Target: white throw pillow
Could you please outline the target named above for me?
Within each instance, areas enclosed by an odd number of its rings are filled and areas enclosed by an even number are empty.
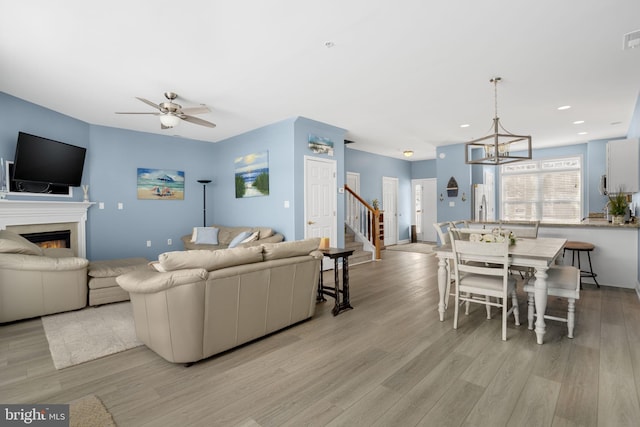
[[[212,227],[194,227],[192,236],[191,241],[192,243],[201,244],[206,244],[219,245],[218,238],[219,229]]]
[[[252,234],[251,232],[245,231],[243,232],[242,232],[232,239],[232,240],[229,244],[228,248],[233,248],[244,241],[245,239],[249,238]]]
[[[239,243],[245,244],[244,243],[252,242],[258,240],[260,231],[256,231],[252,233],[247,237]]]

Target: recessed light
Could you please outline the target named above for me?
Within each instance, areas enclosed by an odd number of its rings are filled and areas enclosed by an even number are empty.
[[[462,128],[466,128],[470,126],[469,124],[461,124],[460,127]]]
[[[566,110],[571,108],[571,106],[567,105],[563,105],[565,106],[561,106],[556,109],[560,110]]]
[[[334,47],[335,45],[335,43],[331,41],[326,41],[324,44],[325,47],[330,48]]]
[[[574,125],[582,124],[586,121],[582,120],[578,120],[573,122]]]
[[[584,131],[583,132],[579,132],[578,135],[585,135],[589,133],[585,131]]]

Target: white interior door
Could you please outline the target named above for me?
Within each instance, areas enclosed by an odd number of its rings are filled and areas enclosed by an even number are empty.
[[[331,160],[305,156],[305,238],[316,237],[329,237],[331,247],[338,247],[337,236],[337,226],[336,203],[337,197],[336,160]]]
[[[384,213],[384,245],[393,245],[397,244],[398,238],[398,220],[397,215],[398,193],[398,178],[390,177],[383,177],[383,192],[382,209]]]
[[[437,241],[436,231],[432,225],[433,223],[437,222],[437,179],[422,179],[412,180],[413,197],[415,214],[414,221],[418,241],[426,241],[433,242]]]

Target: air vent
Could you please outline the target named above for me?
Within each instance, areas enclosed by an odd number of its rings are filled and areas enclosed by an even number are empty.
[[[640,30],[636,30],[636,31],[631,32],[624,35],[623,46],[623,50],[626,50],[640,47]]]

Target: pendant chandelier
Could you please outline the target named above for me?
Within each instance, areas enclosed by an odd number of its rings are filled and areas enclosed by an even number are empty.
[[[497,85],[502,77],[494,77],[489,81],[494,84],[495,114],[493,121],[493,133],[484,137],[473,140],[465,144],[465,164],[499,165],[533,158],[532,153],[531,136],[516,135],[507,131],[500,123],[497,111]],[[512,144],[521,142],[526,140],[527,150],[526,155],[520,156],[511,155]],[[473,151],[479,148],[482,154],[481,157],[474,159],[472,156]]]

